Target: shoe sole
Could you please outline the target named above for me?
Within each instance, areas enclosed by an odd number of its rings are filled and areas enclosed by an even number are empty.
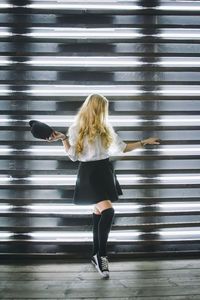
[[[99,273],[102,277],[103,278],[109,278],[109,274],[105,274],[101,272],[102,271],[98,268],[97,264],[95,267]]]
[[[92,265],[95,267],[96,267],[96,263],[92,260],[91,261]]]
[[[92,263],[95,267],[99,273],[103,278],[109,278],[109,273],[107,274],[103,274],[98,266],[98,264],[93,262],[94,261],[91,261]]]

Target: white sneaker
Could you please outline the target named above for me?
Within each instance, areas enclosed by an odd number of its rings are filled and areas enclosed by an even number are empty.
[[[96,254],[97,255],[93,256],[96,263],[96,266],[95,266],[98,271],[103,278],[109,278],[109,272],[108,261],[107,256],[100,256]]]

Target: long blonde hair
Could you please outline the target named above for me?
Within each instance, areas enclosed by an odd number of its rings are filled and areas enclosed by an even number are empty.
[[[102,95],[98,94],[90,94],[85,100],[75,117],[75,123],[79,128],[76,141],[76,146],[75,148],[78,155],[82,153],[84,144],[84,138],[87,137],[89,143],[93,143],[97,135],[100,136],[103,147],[107,149],[111,144],[113,140],[113,136],[108,124],[108,102],[107,98]]]

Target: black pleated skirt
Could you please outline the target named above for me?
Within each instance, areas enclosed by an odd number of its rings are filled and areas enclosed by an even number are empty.
[[[88,205],[97,203],[103,200],[109,200],[112,202],[118,201],[118,196],[123,194],[120,185],[118,181],[113,167],[112,162],[110,162],[109,157],[105,159],[97,160],[95,161],[79,162],[77,178],[74,191],[73,200],[74,204],[79,205]]]

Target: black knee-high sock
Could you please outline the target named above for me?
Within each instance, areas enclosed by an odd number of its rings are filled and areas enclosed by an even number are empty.
[[[93,213],[93,243],[92,256],[96,254],[98,252],[99,248],[98,232],[98,225],[101,218],[101,213],[100,215]]]
[[[99,252],[98,252],[100,256],[106,256],[107,254],[107,242],[109,233],[111,229],[113,219],[114,215],[114,208],[112,207],[102,211],[101,218],[99,222],[98,228],[99,244]]]

